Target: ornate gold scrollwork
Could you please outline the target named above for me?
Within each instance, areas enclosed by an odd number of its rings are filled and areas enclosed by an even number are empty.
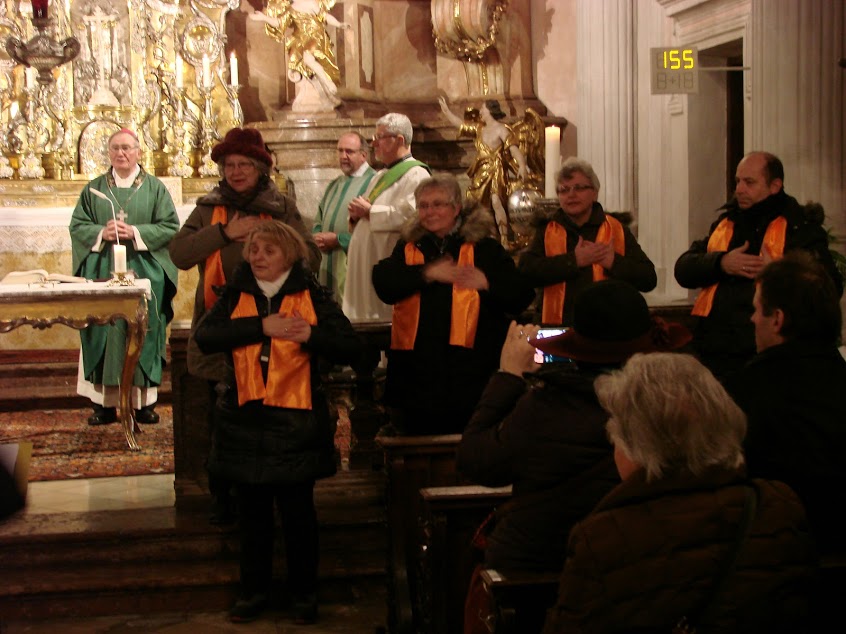
[[[481,62],[486,52],[495,42],[502,13],[507,9],[509,0],[432,0],[432,11],[433,32],[436,49],[441,53],[462,61]]]

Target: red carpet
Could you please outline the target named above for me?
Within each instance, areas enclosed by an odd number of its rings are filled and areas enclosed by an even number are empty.
[[[172,410],[171,405],[161,405],[155,409],[161,416],[161,423],[141,427],[141,433],[136,433],[136,439],[141,447],[141,451],[129,451],[122,426],[118,423],[95,427],[87,425],[86,419],[91,414],[91,409],[61,410],[41,410],[22,412],[0,413],[0,443],[28,441],[33,444],[32,458],[29,473],[29,481],[37,481],[169,473],[174,471]]]

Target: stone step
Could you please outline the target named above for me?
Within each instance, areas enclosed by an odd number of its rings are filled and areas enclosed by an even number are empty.
[[[0,614],[9,619],[40,619],[67,616],[89,616],[149,610],[185,610],[191,603],[204,610],[225,610],[234,599],[238,581],[238,528],[209,526],[207,511],[189,511],[164,508],[12,516],[0,526],[0,566],[5,581],[0,586]],[[384,584],[386,549],[383,473],[356,469],[319,482],[315,491],[320,529],[320,563],[321,597],[342,600],[352,585],[369,582]],[[278,536],[274,569],[280,579],[284,576],[284,545]]]

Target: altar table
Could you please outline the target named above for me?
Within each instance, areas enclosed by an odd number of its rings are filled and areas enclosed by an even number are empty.
[[[55,324],[63,324],[78,330],[94,325],[112,324],[119,319],[125,319],[127,326],[126,353],[121,375],[119,419],[122,424],[128,445],[131,450],[140,450],[134,434],[138,430],[131,404],[131,394],[133,377],[140,355],[148,324],[148,301],[151,297],[151,285],[148,279],[135,279],[133,285],[118,285],[111,282],[65,283],[0,284],[0,333],[5,333],[27,324],[39,330],[49,328]]]

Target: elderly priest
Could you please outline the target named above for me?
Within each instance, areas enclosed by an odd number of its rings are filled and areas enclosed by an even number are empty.
[[[170,259],[167,248],[169,241],[179,228],[179,222],[171,196],[160,180],[145,172],[138,163],[141,152],[137,135],[128,129],[123,129],[109,137],[108,148],[111,169],[84,186],[72,216],[70,228],[74,274],[91,279],[107,279],[116,270],[124,267],[133,271],[136,277],[150,279],[153,296],[149,306],[149,326],[133,381],[132,402],[137,422],[147,424],[158,423],[159,415],[154,411],[166,348],[166,325],[173,318],[172,300],[176,293],[177,270]],[[92,326],[81,331],[81,356],[77,392],[92,401],[94,412],[87,422],[91,425],[109,424],[117,420],[116,406],[119,401],[119,385],[126,344],[125,324],[121,321],[112,326]]]

